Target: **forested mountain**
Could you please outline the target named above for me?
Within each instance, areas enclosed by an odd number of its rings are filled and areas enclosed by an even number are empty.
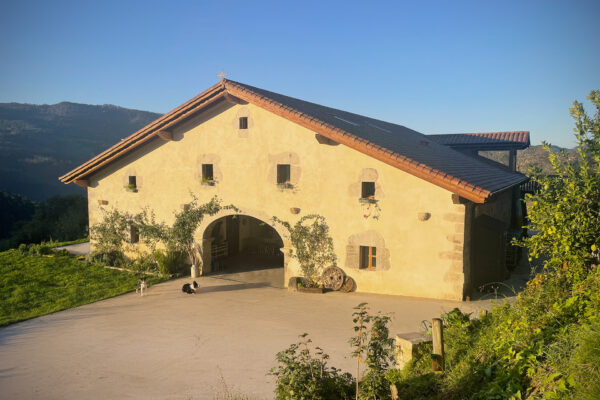
[[[84,190],[74,185],[63,185],[57,178],[160,116],[160,114],[123,108],[111,105],[91,105],[63,102],[52,105],[37,105],[13,103],[0,103],[0,190],[21,194],[33,200],[42,200],[50,196],[60,194],[84,194]]]

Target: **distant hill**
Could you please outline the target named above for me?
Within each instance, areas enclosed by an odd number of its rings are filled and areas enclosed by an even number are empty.
[[[542,145],[535,145],[523,150],[517,151],[517,170],[523,173],[527,173],[530,166],[537,166],[541,168],[543,173],[548,174],[552,174],[554,173],[548,158],[547,152],[543,150]],[[480,155],[498,162],[508,165],[508,152],[505,151],[499,152],[484,151],[486,152],[480,152]],[[569,161],[574,162],[578,160],[578,154],[576,149],[567,149],[556,146],[551,146],[552,151],[556,152],[564,150]]]
[[[0,103],[0,190],[21,194],[34,200],[42,200],[55,194],[84,194],[84,190],[74,185],[65,185],[58,181],[58,177],[69,171],[157,118],[162,114],[123,108],[111,105],[91,105],[63,102],[52,105],[37,105],[13,103]]]

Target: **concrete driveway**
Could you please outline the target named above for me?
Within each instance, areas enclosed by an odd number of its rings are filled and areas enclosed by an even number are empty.
[[[392,333],[417,331],[422,320],[434,317],[457,306],[470,312],[490,305],[486,302],[463,303],[381,295],[329,293],[325,295],[289,292],[272,286],[270,282],[278,279],[281,269],[199,278],[200,294],[187,295],[179,291],[186,278],[152,286],[144,298],[132,293],[5,327],[0,329],[0,399],[211,399],[223,389],[222,381],[253,398],[273,398],[273,379],[265,374],[275,365],[275,354],[295,341],[300,333],[308,332],[315,343],[331,355],[330,364],[348,371],[354,371],[354,360],[349,357],[348,339],[352,334],[351,308],[362,302],[368,302],[371,309],[394,313]]]

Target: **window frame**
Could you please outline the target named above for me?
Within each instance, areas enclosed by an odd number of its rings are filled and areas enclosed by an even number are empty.
[[[373,199],[375,198],[376,190],[376,186],[374,181],[362,181],[361,184],[361,199]],[[373,194],[368,194],[371,193]]]
[[[359,269],[371,270],[373,271],[377,269],[377,250],[376,246],[362,246],[361,244],[359,252]],[[364,262],[366,258],[366,263]]]
[[[201,168],[202,180],[204,182],[214,182],[214,164],[210,163],[203,163]]]
[[[238,126],[240,130],[247,130],[248,128],[248,117],[246,116],[244,117],[239,117],[239,124]]]
[[[277,182],[275,182],[279,185],[284,185],[291,184],[290,179],[291,181],[291,165],[289,164],[277,164],[277,178],[276,176]]]

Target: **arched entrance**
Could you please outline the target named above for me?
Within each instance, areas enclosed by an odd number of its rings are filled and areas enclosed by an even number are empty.
[[[269,272],[269,277],[278,281],[276,285],[281,286],[283,282],[284,255],[281,250],[284,246],[283,240],[277,231],[270,225],[252,216],[240,214],[222,216],[209,223],[203,232],[204,254],[204,263],[203,272],[212,274],[239,273],[254,271],[279,270]],[[247,274],[239,276],[251,276]]]

